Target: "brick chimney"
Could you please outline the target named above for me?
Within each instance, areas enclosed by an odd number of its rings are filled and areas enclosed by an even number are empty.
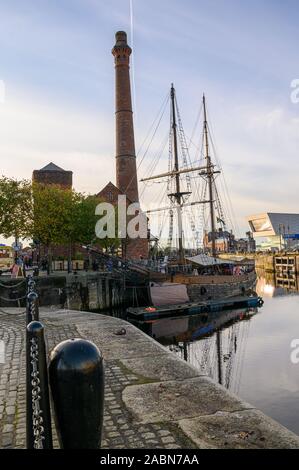
[[[115,61],[115,92],[116,108],[115,112],[116,120],[116,186],[121,193],[127,196],[128,202],[139,203],[137,173],[134,134],[133,113],[132,106],[130,80],[130,57],[132,50],[127,43],[127,34],[122,31],[116,32],[116,43],[112,50]],[[130,239],[128,238],[123,241],[122,248],[123,258],[132,260],[145,259],[148,257],[148,240],[144,238]]]
[[[122,31],[116,32],[116,43],[112,50],[115,61],[115,77],[116,123],[116,184],[122,193],[127,195],[131,202],[139,202],[136,162],[134,134],[133,116],[130,81],[130,57],[132,50],[127,43],[127,34]]]

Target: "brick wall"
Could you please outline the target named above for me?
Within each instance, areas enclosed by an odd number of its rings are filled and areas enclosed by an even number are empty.
[[[53,184],[58,185],[66,189],[72,189],[72,179],[73,173],[70,171],[50,171],[34,170],[32,178],[33,182],[39,183],[40,184],[49,185]]]

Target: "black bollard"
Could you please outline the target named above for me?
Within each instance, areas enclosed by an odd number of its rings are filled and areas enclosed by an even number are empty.
[[[39,322],[33,321],[27,325],[26,334],[26,372],[27,376],[26,387],[26,409],[27,449],[52,449],[52,435],[50,409],[48,377],[47,368],[46,353],[44,337],[44,326]]]
[[[55,414],[56,427],[61,448],[68,449],[98,449],[101,445],[101,441],[103,421],[104,397],[104,370],[102,354],[92,342],[81,339],[74,339],[65,341],[56,346],[50,355],[49,376]]]

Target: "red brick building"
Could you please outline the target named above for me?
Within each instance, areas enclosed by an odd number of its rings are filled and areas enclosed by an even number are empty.
[[[34,170],[32,177],[33,182],[45,185],[57,185],[63,188],[67,189],[71,189],[72,187],[73,172],[64,170],[51,162],[43,168],[39,170]]]

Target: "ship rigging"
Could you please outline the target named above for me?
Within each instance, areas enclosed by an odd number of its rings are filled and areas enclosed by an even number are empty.
[[[141,179],[142,183],[146,184],[156,182],[166,182],[166,195],[169,202],[164,204],[160,207],[146,211],[149,217],[159,212],[168,213],[168,233],[167,246],[170,251],[174,240],[174,232],[176,231],[176,244],[179,264],[183,264],[185,260],[186,240],[186,224],[190,227],[198,249],[202,244],[198,238],[203,237],[203,225],[209,226],[210,253],[213,257],[217,257],[216,240],[217,231],[216,224],[222,224],[221,232],[225,233],[226,225],[223,211],[223,207],[216,184],[216,178],[222,171],[212,162],[211,151],[211,139],[207,115],[206,99],[204,94],[202,101],[203,118],[202,147],[199,160],[192,164],[189,151],[181,119],[177,101],[175,87],[171,85],[170,96],[170,122],[169,145],[169,156],[168,171],[154,175],[152,174]],[[206,225],[205,212],[205,207],[209,208],[208,222]],[[196,207],[202,207],[195,217],[192,209]],[[187,214],[189,225],[183,222],[183,213]],[[161,239],[161,233],[166,225],[163,218],[162,228],[157,238]],[[153,173],[153,166],[150,172]],[[176,228],[174,223],[176,218]]]

